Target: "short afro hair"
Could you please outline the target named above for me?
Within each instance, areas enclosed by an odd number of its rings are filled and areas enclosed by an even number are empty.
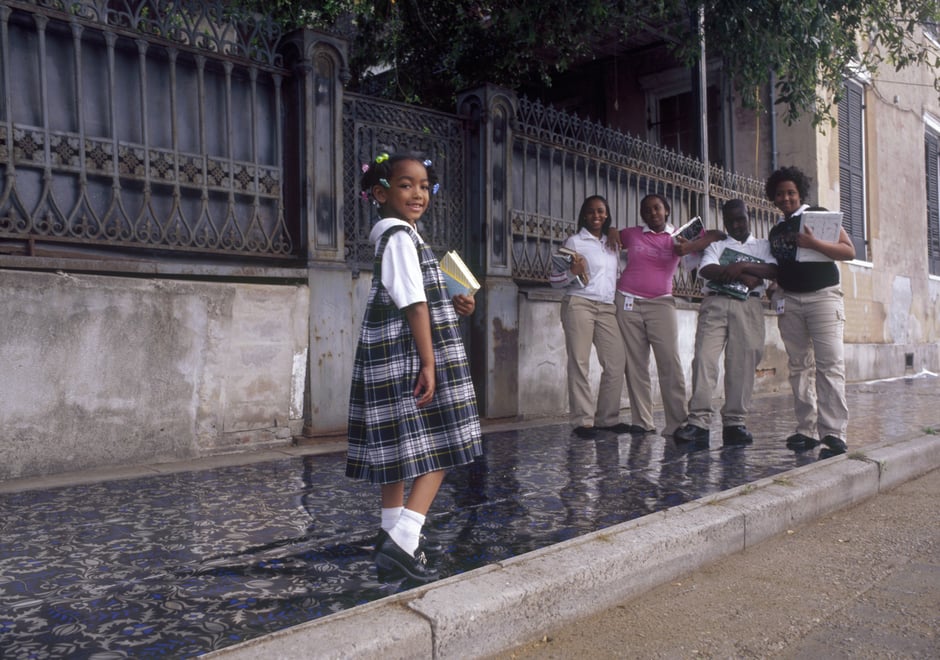
[[[801,170],[795,167],[790,166],[788,167],[783,167],[773,172],[767,180],[765,189],[765,193],[769,201],[774,201],[776,194],[776,190],[780,183],[788,181],[794,183],[800,196],[801,203],[807,199],[809,194],[810,180]]]

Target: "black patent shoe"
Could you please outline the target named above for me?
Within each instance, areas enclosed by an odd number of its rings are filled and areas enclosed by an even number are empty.
[[[742,425],[737,425],[733,426],[727,426],[722,429],[723,445],[733,446],[748,445],[753,442],[753,435]]]
[[[624,423],[618,423],[608,426],[600,426],[594,427],[600,430],[612,432],[618,434],[623,434],[632,433],[632,425]]]
[[[416,582],[427,583],[437,580],[441,577],[438,572],[428,566],[425,553],[419,549],[416,552],[416,556],[412,556],[395,543],[391,537],[386,535],[375,555],[374,560],[381,579],[396,575],[402,575]]]
[[[444,552],[444,547],[440,542],[428,539],[424,534],[420,534],[419,539],[418,552],[423,551],[429,559],[441,556]],[[379,548],[386,538],[390,538],[388,532],[380,528],[373,543],[373,550],[372,554],[373,560]]]
[[[576,436],[584,438],[593,438],[597,436],[597,429],[593,427],[583,426],[579,426],[575,428],[574,427],[573,432]]]
[[[804,451],[808,451],[813,449],[820,443],[815,439],[800,433],[795,433],[787,438],[786,443],[787,448],[797,452]]]
[[[822,459],[843,454],[847,452],[847,445],[845,441],[833,435],[827,435],[822,440],[822,444],[826,446],[820,450],[819,458]]]
[[[673,438],[676,443],[692,443],[696,445],[708,444],[709,440],[709,430],[689,424],[680,427],[673,432]]]

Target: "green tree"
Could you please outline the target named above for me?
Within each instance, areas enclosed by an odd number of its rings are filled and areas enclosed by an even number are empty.
[[[287,28],[300,25],[343,30],[351,39],[352,88],[366,87],[391,98],[451,109],[458,90],[488,82],[513,88],[536,79],[549,86],[554,76],[589,58],[601,47],[608,53],[613,44],[627,51],[632,36],[645,31],[661,37],[681,64],[693,65],[701,49],[696,18],[703,7],[704,35],[709,54],[720,53],[746,102],[760,104],[757,90],[768,82],[770,71],[776,74],[777,98],[790,121],[809,111],[816,121],[831,119],[833,103],[838,101],[844,75],[851,69],[874,73],[884,65],[899,69],[919,62],[940,69],[940,53],[933,42],[919,37],[919,25],[940,23],[940,4],[935,0],[712,0],[697,4],[680,0],[517,0],[513,2],[489,2],[474,0],[311,0],[236,1],[232,7],[257,10],[277,16]]]

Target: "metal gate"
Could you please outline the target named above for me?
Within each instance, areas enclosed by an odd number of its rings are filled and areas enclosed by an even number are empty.
[[[343,93],[343,217],[347,264],[355,271],[371,267],[374,248],[369,244],[368,237],[372,225],[377,218],[376,211],[360,194],[359,184],[363,163],[369,163],[381,152],[417,152],[432,160],[441,182],[440,192],[432,197],[429,210],[417,227],[423,239],[438,255],[452,248],[464,253],[467,243],[468,220],[465,216],[466,198],[464,131],[462,120],[453,115],[350,93]]]

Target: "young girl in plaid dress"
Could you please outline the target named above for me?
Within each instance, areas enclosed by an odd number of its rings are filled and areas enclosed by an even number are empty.
[[[439,577],[419,547],[424,520],[448,469],[471,462],[483,452],[476,401],[456,314],[470,315],[476,306],[472,296],[448,296],[437,258],[416,232],[416,223],[428,208],[431,191],[439,186],[431,162],[412,155],[381,155],[366,168],[361,183],[362,190],[376,202],[382,218],[373,228],[369,239],[376,244],[373,278],[353,368],[348,429],[347,476],[381,484],[382,520],[376,543],[375,562],[381,574],[403,575],[423,583]],[[413,480],[406,503],[404,496],[405,481]]]

